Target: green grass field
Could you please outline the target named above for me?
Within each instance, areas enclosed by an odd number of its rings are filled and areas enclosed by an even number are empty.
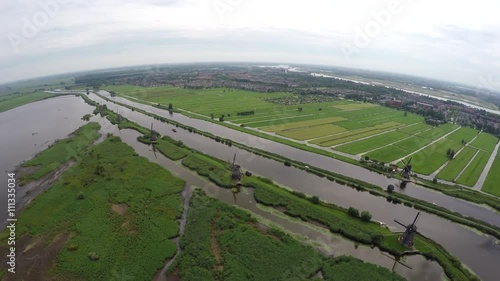
[[[357,154],[378,148],[385,145],[390,144],[397,141],[408,137],[408,135],[400,132],[401,131],[395,131],[391,132],[363,140],[344,145],[343,145],[334,149],[336,150],[352,154]]]
[[[492,153],[498,141],[498,138],[490,134],[489,134],[482,132],[470,145],[485,151],[489,153]]]
[[[462,127],[462,128],[446,137],[449,139],[458,143],[462,143],[462,140],[468,143],[480,132],[476,130],[468,127]]]
[[[453,181],[460,173],[466,166],[475,155],[478,150],[470,147],[465,147],[454,159],[450,161],[448,165],[439,172],[436,177],[442,179],[449,181]]]
[[[4,96],[0,96],[0,112],[6,111],[13,108],[17,107],[33,102],[45,99],[56,96],[55,94],[46,93],[40,92],[36,93],[22,94],[13,94]]]
[[[449,160],[447,153],[448,147],[456,151],[457,151],[461,148],[461,144],[447,139],[443,139],[409,157],[405,158],[407,162],[411,156],[413,169],[413,171],[426,175],[433,173],[435,171]]]
[[[478,155],[474,159],[461,176],[457,180],[458,183],[466,185],[471,187],[475,185],[484,169],[490,157],[490,154],[480,151]],[[499,173],[494,170],[490,170],[490,173]]]
[[[488,174],[486,178],[486,180],[482,188],[482,191],[487,192],[489,193],[500,197],[500,173],[497,171],[500,171],[500,153],[498,154],[497,154]]]
[[[19,244],[19,253],[24,252],[16,261],[20,264],[24,264],[22,272],[16,272],[22,280],[33,280],[29,274],[45,280],[115,280],[115,275],[123,272],[139,280],[151,280],[156,272],[163,266],[165,260],[175,254],[176,248],[173,238],[179,233],[177,220],[180,216],[183,205],[181,195],[185,182],[173,176],[169,172],[141,157],[135,156],[134,150],[115,137],[111,137],[97,145],[76,164],[60,177],[58,181],[46,192],[41,194],[19,216],[19,226],[16,230],[19,239],[32,239],[23,249]],[[5,230],[2,234],[2,242],[6,237]]]

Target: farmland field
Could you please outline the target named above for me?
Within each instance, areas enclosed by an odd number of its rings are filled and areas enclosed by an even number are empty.
[[[492,153],[499,139],[492,135],[482,132],[470,145],[485,151],[489,153]]]
[[[374,104],[334,99],[329,97],[312,95],[302,96],[289,93],[260,93],[231,89],[207,89],[195,90],[170,87],[161,87],[149,88],[133,86],[107,86],[106,90],[115,91],[118,95],[131,96],[145,101],[165,105],[172,103],[174,109],[194,112],[218,120],[222,117],[224,121],[228,121],[248,127],[258,128],[264,131],[275,133],[282,136],[298,140],[311,140],[333,135],[339,133],[345,133],[341,138],[328,141],[324,139],[315,143],[320,142],[327,146],[341,143],[376,134],[399,127],[405,127],[412,124],[417,124],[423,121],[422,117],[410,113],[404,116],[403,112],[391,109]]]
[[[367,151],[372,150],[377,148],[397,141],[408,137],[409,136],[398,131],[393,131],[395,132],[391,132],[352,143],[341,146],[336,148],[336,150],[352,154],[358,154]]]
[[[449,162],[449,164],[438,173],[436,177],[442,179],[449,181],[453,181],[460,173],[466,166],[475,155],[478,150],[470,147],[465,147],[454,159]]]
[[[487,192],[489,193],[500,197],[500,171],[500,158],[500,153],[498,154],[497,154],[488,174],[486,178],[486,180],[482,188],[482,191]]]
[[[447,136],[447,139],[452,140],[459,143],[462,143],[462,139],[463,140],[468,143],[477,135],[479,131],[473,129],[468,127],[462,127],[457,131]]]
[[[427,139],[421,138],[417,135],[412,137],[393,144],[375,151],[368,153],[368,155],[370,158],[385,162],[391,162],[401,158],[407,155],[432,142],[431,140]]]
[[[466,185],[471,187],[475,185],[486,165],[491,155],[482,151],[479,151],[479,154],[474,159],[461,176],[457,180],[458,183]],[[495,170],[489,170],[496,174]]]
[[[450,132],[459,127],[459,126],[454,124],[448,123],[441,125],[437,127],[433,127],[429,130],[420,134],[419,133],[419,137],[428,139],[435,140],[445,135]]]
[[[447,139],[443,139],[439,141],[419,152],[411,156],[413,160],[412,161],[413,171],[426,175],[428,175],[432,173],[444,164],[449,160],[447,153],[448,148],[457,151],[461,148],[461,144]],[[409,161],[409,158],[405,159]]]

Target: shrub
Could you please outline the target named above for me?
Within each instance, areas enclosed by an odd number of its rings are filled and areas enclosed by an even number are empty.
[[[368,222],[372,219],[372,215],[367,211],[363,211],[362,213],[361,211],[361,219],[364,221]]]
[[[351,207],[348,209],[348,213],[350,216],[359,218],[360,214],[359,215],[359,210],[355,208]]]
[[[88,252],[88,257],[91,261],[95,261],[99,260],[99,256],[94,252],[90,252],[89,254]]]
[[[391,184],[392,185],[388,185],[387,190],[390,194],[391,193],[394,191],[394,186]]]
[[[289,161],[285,161],[284,164],[285,166],[290,167],[291,166],[291,162]]]
[[[82,200],[86,197],[85,196],[83,192],[79,192],[78,196],[77,197],[78,200]]]
[[[319,204],[319,197],[317,196],[312,196],[310,200],[313,204]]]

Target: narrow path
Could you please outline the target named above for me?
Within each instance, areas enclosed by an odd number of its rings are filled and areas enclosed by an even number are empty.
[[[396,164],[405,159],[423,150],[441,140],[445,138],[458,130],[463,127],[460,126],[454,130],[435,140],[433,141],[427,145],[405,156],[390,163],[395,164]]]
[[[464,168],[457,176],[453,181],[456,182],[457,179],[460,178],[460,177],[471,164],[475,158],[476,158],[480,151],[478,150],[476,153],[469,162]]]
[[[488,161],[481,175],[476,183],[473,188],[473,189],[477,190],[481,190],[488,174],[496,157],[497,156],[500,145],[500,140],[495,147],[495,148]]]

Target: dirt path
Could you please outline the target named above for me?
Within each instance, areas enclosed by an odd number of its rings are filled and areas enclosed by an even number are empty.
[[[489,172],[498,153],[500,146],[500,142],[498,142],[486,165],[481,175],[476,183],[473,188],[473,189],[477,190],[481,190],[483,186],[487,176]]]

